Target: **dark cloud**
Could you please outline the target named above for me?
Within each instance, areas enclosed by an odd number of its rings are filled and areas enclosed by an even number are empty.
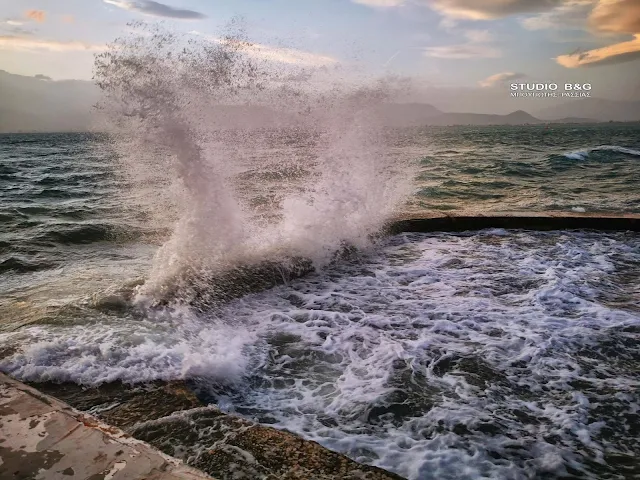
[[[103,0],[104,2],[126,10],[138,12],[147,15],[186,20],[195,20],[207,18],[205,14],[191,10],[175,8],[162,3],[151,0],[138,0],[134,1],[118,0]]]

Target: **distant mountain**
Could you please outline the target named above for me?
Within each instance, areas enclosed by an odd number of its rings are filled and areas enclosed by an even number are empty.
[[[92,82],[72,80],[64,81],[54,81],[42,75],[32,77],[17,75],[0,70],[0,132],[88,131],[92,129],[94,118],[91,107],[99,100],[99,90]],[[627,121],[640,120],[640,102],[619,102],[597,99],[581,99],[541,109],[535,117],[521,109],[505,115],[470,113],[447,113],[427,103],[389,103],[379,106],[377,112],[386,126],[401,127],[437,125],[514,125],[552,123],[590,123],[594,121]],[[278,126],[313,124],[315,118],[258,106],[226,106],[220,105],[211,112],[211,118],[206,121],[214,128],[256,128]]]
[[[64,81],[51,81],[48,77],[40,76],[32,77],[17,75],[0,70],[0,132],[41,131],[87,131],[91,125],[91,106],[98,100],[98,89],[91,82],[74,80]]]
[[[552,120],[567,118],[567,117],[588,118],[600,121],[640,121],[640,101],[623,102],[593,98],[584,98],[547,107],[535,112],[536,116],[543,119]]]
[[[443,114],[441,110],[429,104],[413,103],[390,103],[381,106],[378,111],[384,124],[388,126],[399,127],[419,126],[429,123],[433,118]]]
[[[535,124],[545,123],[544,122],[521,110],[519,110],[506,115],[481,114],[469,113],[444,113],[429,120],[428,125],[512,125]]]
[[[552,120],[547,121],[547,123],[562,124],[573,124],[594,123],[599,123],[599,121],[590,118],[572,117],[563,118]]]

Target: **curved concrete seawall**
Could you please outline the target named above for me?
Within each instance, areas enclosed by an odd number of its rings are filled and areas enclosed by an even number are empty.
[[[213,478],[187,466],[180,461],[163,454],[144,443],[131,437],[119,429],[104,424],[93,417],[79,412],[59,401],[0,373],[0,480],[16,479],[71,480],[77,479],[104,480],[204,480]]]
[[[478,214],[437,215],[429,214],[410,214],[402,215],[390,222],[387,229],[387,233],[394,234],[405,232],[454,232],[480,230],[490,228],[542,230],[571,230],[582,229],[608,231],[640,231],[640,215],[636,214],[609,215],[597,214],[575,214],[548,212],[539,213],[499,213],[486,215]]]

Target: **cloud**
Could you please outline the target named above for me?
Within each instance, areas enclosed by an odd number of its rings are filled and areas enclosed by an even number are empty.
[[[355,3],[366,5],[376,8],[396,7],[408,4],[415,4],[425,6],[437,11],[447,18],[467,20],[486,20],[505,17],[510,15],[543,12],[554,8],[570,0],[351,0]]]
[[[78,41],[62,41],[41,39],[17,35],[0,35],[0,50],[35,51],[64,52],[79,51],[101,51],[105,49],[105,45],[99,45]]]
[[[600,48],[558,56],[555,61],[564,67],[571,68],[621,63],[640,59],[640,0],[599,0],[592,11],[588,19],[589,25],[594,31],[607,33],[624,34],[633,34],[633,39]]]
[[[314,66],[316,67],[334,65],[340,62],[336,58],[326,55],[318,54],[292,48],[281,47],[277,47],[256,43],[248,43],[242,46],[242,51],[246,54],[252,57],[279,63],[302,66]],[[194,35],[200,36],[212,42],[220,44],[223,40],[213,36],[205,35],[197,31],[189,32]]]
[[[535,16],[526,18],[521,21],[522,26],[529,30],[563,29],[561,30],[572,29],[584,29],[586,25],[586,20],[594,5],[594,0],[569,0],[553,9]]]
[[[634,36],[633,40],[619,43],[604,47],[583,52],[577,52],[570,54],[558,56],[555,60],[559,64],[567,68],[575,68],[579,67],[622,63],[640,58],[640,34]]]
[[[6,35],[18,35],[27,36],[33,33],[30,29],[23,27],[25,24],[25,22],[18,20],[11,19],[7,19],[0,22],[0,26]]]
[[[186,20],[197,20],[207,18],[205,14],[191,10],[174,8],[165,4],[150,0],[137,0],[133,1],[121,0],[103,0],[104,2],[125,10],[137,12],[147,15]]]
[[[471,20],[485,20],[504,17],[515,14],[531,13],[548,10],[562,4],[565,0],[431,0],[429,3],[431,7],[440,13],[448,17]]]
[[[461,44],[444,46],[428,47],[424,48],[423,53],[426,57],[449,59],[466,59],[489,58],[497,58],[501,56],[501,51],[491,44],[493,37],[489,31],[485,30],[469,30],[463,33],[469,42]]]
[[[291,64],[303,66],[322,66],[336,64],[338,60],[330,56],[323,55],[290,48],[284,48],[258,44],[253,44],[246,48],[245,52],[251,56],[280,63]]]
[[[493,41],[493,35],[487,30],[467,30],[464,34],[470,42],[483,43],[487,43]]]
[[[403,5],[405,2],[405,0],[351,0],[355,3],[365,5],[376,8],[384,8],[397,7]]]
[[[23,36],[28,36],[33,35],[33,31],[26,28],[14,26],[15,27],[10,27],[7,31],[6,35]]]
[[[640,0],[600,0],[593,10],[589,18],[589,23],[592,28],[598,31],[604,32],[621,33],[640,33]]]
[[[525,75],[521,73],[507,72],[502,72],[488,77],[485,79],[479,82],[480,86],[485,88],[492,87],[498,85],[503,84],[509,81],[525,77]]]
[[[463,59],[486,58],[497,58],[501,56],[501,51],[493,47],[484,45],[462,44],[458,45],[431,47],[424,48],[424,55],[428,57],[448,59]]]
[[[63,15],[61,18],[64,23],[70,24],[75,23],[75,16],[73,15]]]
[[[24,13],[25,17],[31,20],[39,23],[43,23],[46,19],[46,13],[45,11],[32,9],[33,10],[28,10]]]

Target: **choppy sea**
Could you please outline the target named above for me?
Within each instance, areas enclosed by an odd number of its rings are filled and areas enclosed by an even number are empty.
[[[170,237],[176,215],[168,213],[162,222],[137,205],[135,197],[154,190],[123,176],[113,138],[96,134],[0,134],[0,370],[29,382],[70,382],[88,386],[120,381],[131,385],[158,380],[187,380],[198,384],[199,395],[224,410],[302,435],[359,461],[383,467],[409,479],[544,478],[640,478],[640,235],[629,232],[490,230],[460,233],[402,234],[382,239],[359,255],[339,259],[309,275],[268,290],[245,295],[208,310],[177,303],[168,308],[130,309],[127,300],[152,270],[158,249]],[[404,210],[437,213],[543,212],[640,213],[640,126],[633,124],[500,127],[439,127],[388,132],[391,156],[415,166],[414,188]],[[274,133],[241,171],[230,173],[250,208],[267,210],[278,202],[278,189],[293,189],[298,176],[305,176],[304,161],[295,172],[269,160],[295,150],[295,140]]]

